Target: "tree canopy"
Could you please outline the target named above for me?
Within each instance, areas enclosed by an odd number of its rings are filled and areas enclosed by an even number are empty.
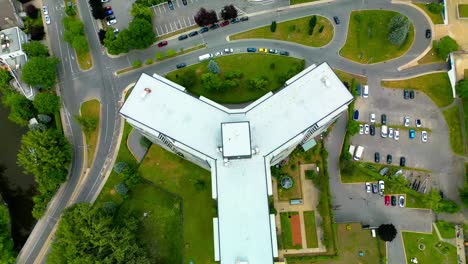
[[[195,22],[200,26],[204,26],[215,23],[218,21],[217,15],[215,11],[213,10],[208,11],[204,8],[200,8],[200,9],[194,17]]]
[[[29,120],[34,117],[35,111],[32,102],[26,98],[22,95],[14,91],[10,90],[9,91],[5,91],[2,100],[2,104],[10,108],[10,112],[8,117],[10,121],[22,126],[26,126]]]
[[[6,205],[0,204],[0,263],[5,264],[11,264],[15,263],[16,253],[14,250],[14,245],[13,241],[11,237],[11,232],[10,228],[11,226],[10,217],[8,209]]]
[[[155,42],[156,36],[153,30],[153,27],[150,21],[141,18],[137,18],[130,22],[128,30],[129,30],[131,34],[130,43],[130,47],[137,49],[142,49],[146,48],[150,46]],[[121,33],[117,36],[119,37]]]
[[[59,111],[60,109],[60,97],[53,93],[38,93],[35,97],[33,101],[34,106],[40,114],[53,114]]]
[[[456,41],[449,36],[445,36],[438,41],[435,41],[433,46],[436,51],[437,55],[442,59],[447,59],[448,56],[451,52],[456,51],[460,48]]]
[[[456,91],[459,97],[462,98],[468,98],[468,80],[464,79],[462,80],[460,80],[456,85]]]
[[[152,10],[148,7],[145,6],[141,4],[135,3],[134,5],[133,3],[131,10],[130,9],[130,14],[135,18],[141,18],[146,20],[150,22],[152,22],[153,14]]]
[[[380,238],[384,241],[391,242],[396,237],[397,233],[397,231],[394,225],[392,224],[383,224],[379,226],[378,230],[378,234]]]
[[[119,212],[119,217],[115,217],[116,211],[115,206],[106,206],[105,208],[95,207],[91,207],[90,204],[84,203],[74,205],[65,210],[59,223],[47,262],[52,264],[59,263],[140,263],[142,264],[149,263],[145,249],[140,243],[136,236],[137,230],[140,223],[137,219],[130,214],[123,212]]]
[[[201,80],[203,88],[209,91],[217,91],[221,89],[222,85],[222,84],[221,80],[217,74],[211,73],[206,73],[201,75]]]
[[[54,57],[50,58],[42,57],[34,57],[29,59],[27,63],[23,67],[22,77],[23,81],[32,86],[45,89],[49,89],[56,84],[57,73],[56,72],[56,66],[60,60]]]
[[[389,31],[388,40],[394,45],[395,45],[399,46],[403,44],[407,37],[410,27],[411,24],[409,20],[406,16],[401,15],[397,15],[393,17],[392,17],[389,23]]]
[[[48,57],[49,55],[49,51],[47,46],[38,41],[33,41],[26,43],[22,44],[22,48],[23,50],[29,58],[34,57]]]
[[[221,12],[221,15],[224,20],[233,19],[231,18],[236,18],[238,16],[238,12],[236,8],[231,4],[232,5],[228,5],[224,6]]]

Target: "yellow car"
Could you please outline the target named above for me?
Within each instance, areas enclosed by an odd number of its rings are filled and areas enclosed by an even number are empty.
[[[259,52],[263,52],[266,53],[269,51],[265,48],[259,48]]]

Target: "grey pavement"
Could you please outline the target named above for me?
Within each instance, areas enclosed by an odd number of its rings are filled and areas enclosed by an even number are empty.
[[[137,161],[140,162],[142,161],[145,155],[148,150],[148,148],[143,147],[140,143],[141,138],[142,140],[142,135],[135,129],[133,129],[130,134],[127,141],[127,145],[130,151]]]
[[[127,28],[129,24],[133,18],[129,13],[133,4],[136,0],[124,0],[126,1],[119,0],[115,0],[104,4],[106,6],[111,6],[113,11],[116,18],[117,23],[111,27],[120,29]]]

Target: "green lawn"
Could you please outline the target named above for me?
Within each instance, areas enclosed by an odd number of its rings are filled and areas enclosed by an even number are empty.
[[[432,234],[427,234],[406,232],[402,232],[407,260],[408,263],[411,263],[410,260],[415,257],[417,258],[419,263],[426,263],[449,264],[457,263],[457,258],[456,247],[450,244],[443,242],[439,241],[437,236],[434,230]],[[420,251],[419,247],[420,245],[426,249]]]
[[[195,71],[197,77],[193,86],[185,88],[192,94],[204,96],[219,103],[243,103],[256,100],[270,91],[274,91],[280,88],[283,84],[278,77],[285,74],[289,70],[294,71],[296,74],[304,68],[304,61],[294,58],[276,55],[262,54],[238,54],[214,58],[221,70],[221,80],[224,80],[223,73],[231,71],[239,71],[243,73],[238,86],[225,92],[208,91],[202,87],[201,80],[201,75],[208,72],[207,66],[208,61],[204,62],[181,69],[169,73],[165,76],[171,80],[177,82],[179,77],[188,71]],[[267,87],[263,90],[253,90],[248,85],[248,80],[263,77],[269,81]]]
[[[275,32],[271,32],[270,25],[265,26],[243,32],[230,36],[230,40],[246,39],[259,38],[280,40],[298,43],[303,45],[315,47],[321,47],[327,44],[332,40],[334,33],[334,29],[332,23],[327,18],[317,15],[317,22],[312,35],[308,35],[309,25],[309,21],[313,14],[310,16],[278,23],[277,28]],[[320,34],[319,30],[322,24],[324,28]]]
[[[442,15],[442,13],[438,14],[433,13],[429,11],[428,4],[420,3],[412,3],[414,4],[422,9],[430,18],[434,24],[442,24],[444,23]]]
[[[455,225],[451,223],[443,221],[437,221],[436,224],[438,229],[440,233],[442,238],[447,239],[452,239],[456,238],[455,229]]]
[[[82,104],[80,110],[81,116],[84,117],[96,118],[98,122],[97,129],[89,133],[85,133],[87,148],[88,167],[91,167],[93,161],[99,133],[100,108],[100,102],[95,99],[93,100],[87,101]]]
[[[419,90],[427,94],[438,107],[450,105],[453,101],[452,89],[450,83],[447,73],[444,72],[440,73],[435,73],[424,75],[414,78],[404,80],[394,81],[382,81],[381,85],[385,87],[393,88],[408,89],[412,89]]]
[[[468,137],[468,98],[466,98],[462,100],[463,108],[464,124],[465,136]]]
[[[342,82],[346,82],[349,84],[351,84],[353,82],[353,78],[356,81],[360,82],[362,84],[367,84],[367,77],[350,73],[336,69],[332,69]]]
[[[443,110],[443,114],[447,123],[449,130],[449,132],[450,144],[453,152],[460,155],[464,155],[463,143],[462,136],[462,132],[460,116],[459,109],[458,105],[456,105],[444,111]]]
[[[284,249],[296,249],[294,248],[298,247],[293,245],[292,236],[292,230],[289,216],[298,215],[298,212],[284,212],[280,214],[281,229],[282,233],[281,235],[282,239],[282,244]]]
[[[460,17],[467,18],[468,18],[468,4],[459,4],[458,7]]]
[[[389,31],[388,26],[390,19],[399,13],[393,11],[379,10],[367,10],[363,11],[353,11],[351,14],[350,25],[348,29],[348,33],[346,42],[344,46],[340,51],[340,55],[351,60],[361,63],[367,64],[380,62],[399,57],[406,53],[413,43],[414,37],[414,27],[411,25],[407,38],[403,44],[399,47],[391,44],[388,40],[388,35]]]
[[[438,56],[433,48],[430,49],[427,54],[418,61],[418,64],[422,64],[439,63],[443,62],[445,61]]]
[[[315,212],[313,211],[306,211],[302,214],[304,214],[304,225],[305,225],[307,248],[317,248],[318,246],[318,240],[316,226],[315,216]]]
[[[294,5],[299,4],[318,1],[320,0],[290,0],[290,5]]]

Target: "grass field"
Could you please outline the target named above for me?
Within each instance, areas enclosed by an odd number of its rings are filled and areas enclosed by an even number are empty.
[[[293,245],[292,236],[292,229],[289,216],[296,215],[298,215],[298,212],[282,212],[284,213],[280,213],[280,217],[281,227],[282,234],[281,235],[283,244],[282,244],[284,249],[294,249],[297,247]]]
[[[230,40],[259,38],[268,39],[273,39],[293,42],[308,46],[317,47],[321,47],[327,44],[332,40],[334,33],[334,29],[332,23],[327,18],[317,15],[317,22],[312,35],[308,35],[309,25],[309,21],[313,14],[310,16],[278,23],[277,28],[275,32],[271,32],[270,25],[265,26],[243,32],[230,36]],[[320,34],[319,29],[323,24],[323,30]]]
[[[459,4],[458,7],[458,9],[460,17],[467,18],[468,18],[468,4]]]
[[[348,84],[351,84],[353,79],[356,81],[360,82],[362,84],[367,84],[367,77],[361,75],[357,75],[343,71],[336,69],[332,69],[342,82],[348,82]]]
[[[455,225],[451,223],[443,221],[437,221],[436,224],[438,229],[440,233],[442,238],[447,239],[452,239],[456,238],[455,227]]]
[[[312,2],[319,1],[317,0],[290,0],[290,5],[302,4],[303,3]]]
[[[315,216],[315,212],[313,211],[306,211],[302,214],[304,214],[304,225],[305,225],[307,248],[317,248],[318,246],[318,240],[316,226]]]
[[[404,243],[407,260],[408,263],[411,263],[410,260],[415,257],[417,258],[419,263],[429,263],[446,264],[450,264],[457,263],[457,255],[455,246],[444,242],[439,241],[437,236],[434,230],[432,234],[427,234],[406,232],[402,232]],[[426,248],[424,250],[420,250],[419,247],[421,245]]]
[[[460,155],[464,155],[463,143],[462,136],[462,132],[460,116],[459,109],[458,105],[456,105],[444,111],[443,110],[443,114],[447,123],[449,130],[449,132],[450,144],[453,152]]]
[[[88,101],[84,102],[81,106],[80,111],[82,117],[86,117],[93,118],[97,119],[98,124],[96,129],[93,131],[85,134],[87,149],[88,167],[91,167],[93,161],[99,133],[100,108],[100,102],[95,99]]]
[[[413,4],[414,4],[422,9],[430,18],[434,24],[442,24],[444,23],[442,15],[442,13],[438,14],[433,13],[429,11],[428,5],[423,3],[417,3],[413,2]]]
[[[179,77],[189,71],[195,71],[197,77],[192,87],[186,87],[191,94],[204,96],[219,103],[232,103],[232,104],[249,102],[257,99],[264,95],[270,91],[274,91],[280,88],[283,84],[277,77],[287,72],[293,68],[298,68],[294,71],[296,75],[303,67],[303,61],[298,59],[276,55],[260,54],[237,54],[235,55],[223,56],[215,59],[221,70],[221,80],[224,81],[223,73],[231,71],[241,71],[244,76],[240,79],[238,87],[225,91],[220,92],[212,91],[208,91],[203,88],[201,82],[201,75],[208,72],[207,66],[208,61],[189,66],[185,68],[168,73],[166,77],[171,80],[177,82]],[[268,80],[268,85],[264,90],[252,89],[248,86],[248,80],[263,77]]]
[[[399,13],[393,11],[377,10],[367,10],[365,11],[353,11],[351,14],[350,25],[348,29],[348,33],[346,42],[344,46],[340,51],[340,55],[348,59],[361,63],[367,64],[380,62],[399,57],[406,53],[413,43],[414,37],[414,27],[411,25],[406,41],[400,46],[392,45],[388,40],[388,35],[389,31],[388,24],[391,18],[399,14]]]
[[[431,50],[429,50],[427,54],[418,61],[418,64],[426,64],[435,63],[444,62],[444,60],[437,56],[437,55],[434,49],[432,47]]]
[[[414,78],[404,80],[396,81],[382,81],[381,85],[385,87],[393,88],[408,89],[412,89],[419,90],[427,94],[438,107],[441,107],[449,105],[453,102],[452,90],[448,76],[448,74],[444,72],[439,73],[435,73],[424,75]]]

